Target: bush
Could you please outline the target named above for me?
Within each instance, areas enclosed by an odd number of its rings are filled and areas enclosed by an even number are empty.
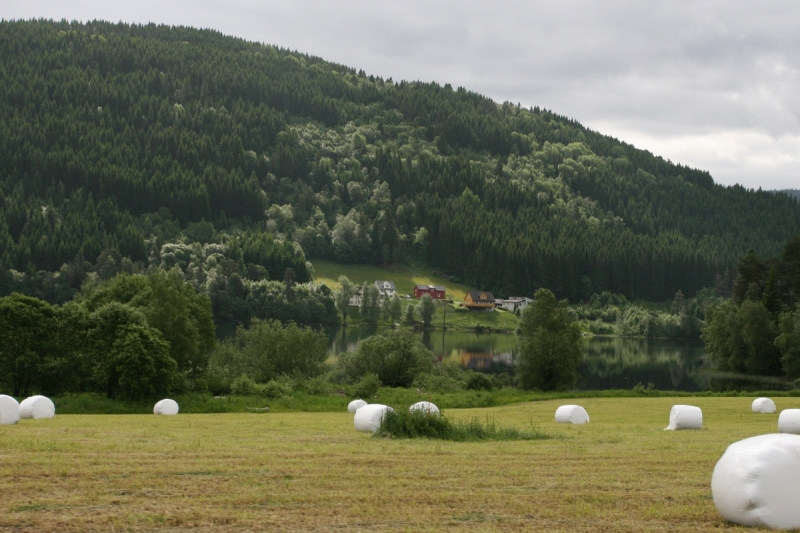
[[[356,397],[369,399],[376,395],[381,385],[381,380],[375,373],[368,373],[356,384],[353,390],[353,396]]]
[[[244,373],[241,376],[237,378],[231,383],[230,388],[231,393],[235,395],[244,396],[262,395],[264,390],[264,386],[257,383]]]
[[[290,381],[282,377],[277,379],[271,380],[262,386],[262,395],[271,399],[279,399],[291,395],[293,390]]]
[[[324,375],[306,380],[304,387],[308,394],[320,396],[328,394],[331,389],[331,384],[327,376]]]
[[[467,379],[466,384],[466,389],[471,390],[482,390],[491,391],[493,388],[493,383],[491,378],[487,375],[482,373],[476,372],[472,372]]]
[[[457,392],[465,389],[465,383],[467,372],[456,363],[452,362],[442,362],[444,363],[434,365],[430,372],[419,374],[411,386],[427,392]]]
[[[428,392],[444,393],[461,391],[465,389],[465,385],[464,381],[445,375],[433,373],[426,373],[418,376],[413,383],[412,387]]]

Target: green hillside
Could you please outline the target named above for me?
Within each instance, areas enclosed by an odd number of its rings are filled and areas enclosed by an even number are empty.
[[[454,289],[483,288],[503,297],[547,288],[574,302],[608,290],[632,299],[665,301],[680,290],[688,296],[732,270],[750,247],[763,257],[777,256],[784,242],[800,232],[800,204],[789,196],[716,185],[707,172],[677,165],[544,109],[496,103],[481,95],[445,83],[396,82],[300,53],[187,27],[41,21],[0,21],[0,295],[17,290],[55,302],[69,301],[87,280],[107,279],[120,272],[142,272],[152,267],[179,268],[199,292],[211,295],[216,316],[235,322],[258,284],[286,279],[288,267],[298,283],[310,279],[305,260],[313,260],[321,277],[329,263],[393,266],[422,264],[446,275]]]

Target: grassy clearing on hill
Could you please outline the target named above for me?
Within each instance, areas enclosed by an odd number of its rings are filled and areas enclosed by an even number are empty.
[[[465,285],[451,282],[426,270],[415,267],[399,267],[391,269],[387,269],[371,265],[357,264],[340,264],[324,260],[316,259],[312,262],[314,267],[313,279],[335,290],[339,286],[337,280],[339,276],[344,275],[356,284],[371,283],[380,279],[394,281],[399,295],[413,295],[413,287],[417,284],[445,285],[447,298],[453,298],[457,301],[463,301],[465,294],[471,290],[480,290],[480,288],[469,287]]]
[[[14,426],[0,426],[0,486],[5,487],[0,505],[0,530],[60,531],[174,531],[192,528],[202,531],[470,531],[714,531],[726,527],[711,500],[710,480],[713,467],[728,445],[743,438],[776,431],[777,415],[752,414],[749,398],[696,397],[676,401],[669,398],[591,398],[574,400],[588,409],[592,422],[585,426],[555,425],[552,419],[560,400],[520,404],[490,409],[448,410],[446,414],[456,420],[486,420],[522,429],[537,427],[554,438],[545,440],[462,443],[427,440],[386,440],[355,432],[349,413],[222,414],[158,417],[153,415],[59,416],[52,420],[24,420]],[[664,432],[673,403],[695,404],[704,410],[704,430]],[[800,398],[780,398],[778,408],[800,408]]]

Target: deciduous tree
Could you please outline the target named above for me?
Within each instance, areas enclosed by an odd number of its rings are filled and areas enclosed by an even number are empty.
[[[535,294],[534,301],[524,312],[521,325],[523,338],[519,359],[519,384],[526,389],[557,390],[566,389],[574,385],[577,378],[577,369],[581,359],[580,329],[576,320],[570,313],[567,300],[558,302],[554,294],[546,289],[540,289]]]

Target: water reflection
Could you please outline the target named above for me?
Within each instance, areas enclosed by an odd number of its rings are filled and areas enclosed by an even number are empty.
[[[604,337],[592,337],[585,339],[583,349],[583,360],[579,369],[578,388],[582,390],[629,389],[640,383],[645,386],[651,383],[659,390],[699,391],[706,388],[707,380],[699,373],[706,360],[706,351],[701,341],[661,339],[639,339]]]
[[[645,386],[652,383],[655,388],[663,390],[699,391],[706,388],[707,381],[699,372],[705,361],[705,349],[701,341],[670,340],[666,339],[634,339],[596,336],[583,339],[583,359],[579,369],[578,390],[630,389],[639,383]],[[438,361],[453,361],[465,368],[491,373],[513,372],[517,360],[518,340],[515,334],[479,333],[456,331],[426,331],[420,334],[424,345],[432,350]],[[380,332],[380,328],[340,328],[329,331],[331,357],[335,358],[341,353],[354,350],[361,339]]]

